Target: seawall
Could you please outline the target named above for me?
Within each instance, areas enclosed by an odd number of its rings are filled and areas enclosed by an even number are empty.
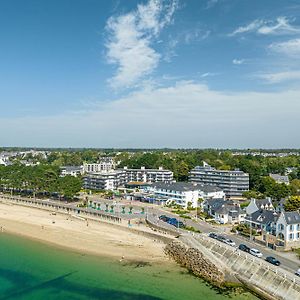
[[[187,248],[198,250],[206,260],[209,260],[211,264],[215,266],[225,274],[225,283],[228,277],[232,282],[232,278],[236,278],[247,287],[267,299],[280,299],[291,300],[300,299],[300,279],[279,267],[272,266],[263,260],[259,259],[237,249],[220,242],[212,239],[205,235],[199,234],[190,235],[186,234],[181,236],[180,238]],[[198,260],[198,253],[194,258],[194,260]],[[201,268],[205,268],[205,264],[203,264]]]

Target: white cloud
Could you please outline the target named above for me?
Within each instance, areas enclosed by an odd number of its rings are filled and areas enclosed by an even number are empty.
[[[111,102],[99,102],[98,108],[93,107],[93,110],[50,117],[37,117],[0,119],[0,126],[5,129],[0,132],[0,138],[3,144],[14,146],[24,146],[107,147],[235,147],[300,147],[299,140],[293,137],[299,136],[298,129],[300,125],[298,114],[300,110],[300,90],[293,90],[273,93],[241,92],[226,92],[211,90],[206,85],[184,81],[167,87],[142,89],[127,96]]]
[[[218,75],[218,73],[207,72],[202,74],[201,73],[200,77],[203,78],[214,76]]]
[[[292,39],[290,40],[285,42],[275,43],[271,44],[269,47],[270,50],[278,53],[283,54],[294,57],[299,57],[300,55],[300,39]]]
[[[257,30],[263,23],[263,21],[261,20],[255,20],[249,24],[245,26],[242,26],[238,28],[231,33],[230,32],[229,36],[233,36],[238,34],[248,32]]]
[[[153,41],[159,34],[163,28],[172,22],[172,17],[177,7],[177,0],[150,0],[145,4],[140,4],[135,11],[115,17],[111,17],[108,21],[106,27],[109,36],[106,45],[108,62],[117,66],[117,70],[115,75],[110,81],[111,86],[115,88],[121,88],[134,86],[138,81],[146,75],[151,73],[158,65],[160,58],[160,54],[156,52],[152,46]]]
[[[258,74],[257,77],[262,79],[266,81],[266,82],[270,84],[274,84],[286,81],[289,81],[300,80],[300,71],[296,70],[297,71],[291,71],[272,73]]]
[[[234,36],[238,34],[250,32],[254,32],[258,34],[267,35],[293,34],[295,34],[300,33],[300,29],[299,27],[295,27],[290,24],[290,20],[286,17],[283,16],[279,17],[274,21],[267,20],[269,21],[261,20],[257,19],[245,26],[242,26],[238,28],[228,35],[230,36]]]
[[[192,42],[204,40],[209,37],[209,36],[211,32],[208,30],[204,30],[197,28],[196,29],[188,31],[183,34],[184,38],[183,38],[185,43],[188,44],[192,43]]]
[[[244,63],[246,61],[243,59],[234,59],[233,58],[232,63],[236,65],[240,65]]]
[[[292,34],[299,33],[300,31],[300,29],[296,27],[293,27],[290,23],[289,25],[289,20],[285,17],[278,17],[276,21],[278,22],[274,24],[267,24],[259,28],[257,32],[261,34]]]

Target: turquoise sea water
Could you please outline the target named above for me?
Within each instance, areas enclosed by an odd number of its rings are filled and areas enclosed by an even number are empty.
[[[0,299],[84,299],[153,300],[164,299],[177,300],[204,299],[202,300],[219,299],[256,299],[253,295],[247,294],[232,296],[220,294],[202,281],[187,273],[185,269],[179,267],[174,264],[157,266],[157,265],[128,264],[104,258],[85,255],[69,251],[19,237],[0,233]]]

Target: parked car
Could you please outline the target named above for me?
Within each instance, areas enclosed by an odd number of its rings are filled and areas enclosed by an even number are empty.
[[[158,218],[161,220],[165,222],[167,222],[170,218],[165,215],[162,215]]]
[[[175,218],[170,218],[167,220],[167,224],[168,223],[172,225],[176,222],[177,222],[177,219]]]
[[[218,235],[217,238],[217,240],[222,241],[220,242],[225,242],[226,238],[224,236]]]
[[[243,251],[249,253],[250,251],[250,247],[249,247],[244,244],[240,244],[238,248]]]
[[[236,243],[234,241],[230,239],[226,239],[225,242],[227,244],[233,247],[237,246],[236,245]]]
[[[260,251],[254,248],[250,249],[249,253],[254,256],[261,258],[263,255]]]
[[[209,233],[208,237],[209,236],[211,238],[217,239],[215,238],[217,238],[217,234],[213,233]]]
[[[300,276],[300,267],[295,273],[295,275]]]
[[[273,257],[269,256],[266,258],[266,261],[274,265],[279,266],[281,264],[280,261]]]

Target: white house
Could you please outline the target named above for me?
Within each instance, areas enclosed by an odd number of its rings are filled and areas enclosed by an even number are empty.
[[[64,166],[60,168],[61,172],[61,177],[64,177],[68,175],[76,177],[82,175],[83,175],[84,171],[83,170],[83,166]]]
[[[289,212],[282,211],[278,212],[269,210],[259,210],[246,217],[245,221],[247,224],[251,224],[251,227],[261,233],[261,238],[266,244],[266,246],[276,249],[289,250],[300,247],[300,215],[297,211]]]
[[[291,212],[286,212],[282,211],[280,214],[276,223],[276,235],[278,243],[281,246],[286,250],[289,250],[293,248],[299,248],[300,246],[300,215],[299,213],[295,211]]]
[[[199,198],[202,198],[203,200],[212,199],[225,199],[226,196],[223,190],[220,188],[216,186],[208,185],[198,185],[199,193]]]

